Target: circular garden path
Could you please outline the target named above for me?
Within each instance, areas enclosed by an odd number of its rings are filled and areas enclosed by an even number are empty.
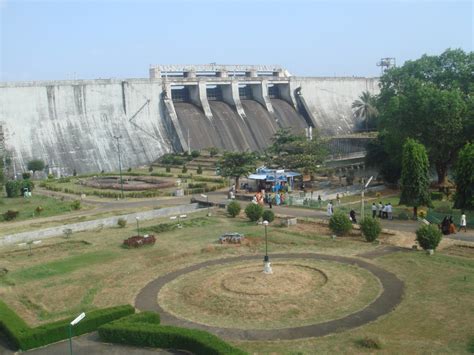
[[[135,302],[136,308],[143,311],[154,311],[159,313],[163,324],[199,329],[211,332],[223,338],[241,340],[287,340],[310,337],[317,337],[354,328],[375,320],[379,317],[392,311],[402,300],[404,285],[394,274],[372,264],[356,258],[310,253],[286,253],[269,255],[271,260],[298,259],[309,259],[329,261],[358,266],[372,273],[380,282],[383,288],[381,294],[371,303],[361,310],[341,318],[314,324],[287,328],[269,329],[246,329],[224,328],[201,324],[174,316],[161,307],[157,301],[158,292],[168,283],[181,276],[205,267],[230,264],[243,261],[260,260],[262,256],[258,255],[231,257],[206,261],[170,273],[153,280],[142,289],[137,296]]]

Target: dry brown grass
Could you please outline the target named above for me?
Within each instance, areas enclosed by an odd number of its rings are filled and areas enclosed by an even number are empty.
[[[273,262],[274,275],[264,275],[262,263],[253,261],[205,268],[181,277],[165,286],[159,294],[159,303],[168,311],[179,317],[214,326],[225,327],[236,327],[244,329],[263,329],[288,327],[298,325],[306,325],[341,317],[363,308],[377,297],[381,289],[380,285],[376,278],[367,271],[353,266],[333,262],[308,260],[287,260]]]

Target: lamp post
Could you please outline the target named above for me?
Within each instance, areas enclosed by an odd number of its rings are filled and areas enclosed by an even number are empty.
[[[70,323],[68,327],[69,339],[69,343],[70,353],[71,355],[73,354],[72,347],[72,327],[79,323],[84,317],[85,319],[85,313],[83,312]]]
[[[361,199],[361,218],[362,220],[365,216],[365,203],[364,198],[365,190],[373,179],[373,176],[371,176],[366,184],[364,186],[365,179],[362,180],[362,184]]]
[[[139,219],[140,219],[137,215],[136,219],[137,225],[137,236],[140,236],[139,229]]]
[[[120,147],[120,143],[119,139],[123,138],[121,137],[123,136],[113,136],[113,138],[117,140],[118,155],[119,163],[119,169],[121,188],[121,196],[122,200],[124,198],[123,183],[122,173],[121,164],[121,156]]]
[[[208,211],[207,215],[208,217],[211,216],[210,209],[209,200],[208,195],[202,194],[201,193],[201,197],[206,198],[206,200]]]
[[[263,223],[265,230],[265,247],[264,266],[264,271],[262,271],[266,274],[271,274],[273,273],[269,259],[268,252],[267,233],[267,227],[269,223],[269,222],[265,220]]]

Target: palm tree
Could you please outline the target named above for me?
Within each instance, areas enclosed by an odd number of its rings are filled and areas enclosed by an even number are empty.
[[[370,119],[375,119],[378,115],[378,111],[375,105],[376,101],[375,96],[372,96],[369,91],[365,91],[359,98],[352,103],[353,112],[356,118],[360,118],[365,120],[366,130],[368,132],[368,123]]]

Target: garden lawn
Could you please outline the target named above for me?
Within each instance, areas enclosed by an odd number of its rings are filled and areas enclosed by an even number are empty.
[[[17,246],[0,249],[0,298],[10,306],[31,326],[59,319],[96,308],[133,303],[137,294],[147,283],[170,272],[211,259],[242,255],[264,255],[264,228],[241,218],[227,218],[221,210],[208,219],[202,211],[190,217],[184,227],[161,232],[159,223],[170,223],[169,219],[143,221],[139,228],[155,230],[156,245],[127,250],[121,246],[124,239],[136,234],[135,225],[92,232],[75,233],[70,239],[56,238],[44,240],[42,244],[33,246],[33,255],[28,257],[28,250]],[[250,353],[261,354],[369,353],[375,351],[356,344],[361,338],[368,337],[379,342],[382,347],[381,353],[399,354],[452,353],[467,353],[469,343],[474,335],[474,260],[471,253],[466,257],[445,255],[439,250],[432,258],[421,251],[386,255],[369,261],[395,274],[405,282],[405,293],[401,304],[391,313],[370,324],[348,331],[324,337],[287,341],[261,342],[231,341]],[[354,257],[359,254],[373,250],[378,247],[355,237],[332,240],[316,225],[305,223],[290,227],[279,227],[276,220],[268,228],[269,254],[280,252],[311,252]],[[221,245],[217,243],[218,236],[226,232],[244,233],[247,241],[241,245]]]
[[[15,210],[20,212],[14,220],[15,221],[47,217],[63,214],[73,211],[71,205],[72,201],[62,201],[59,199],[40,195],[36,195],[33,190],[33,196],[30,198],[16,197],[18,198],[4,198],[0,200],[0,223],[7,223],[10,221],[4,221],[3,214],[9,210]],[[42,207],[42,211],[39,212],[35,209]]]

